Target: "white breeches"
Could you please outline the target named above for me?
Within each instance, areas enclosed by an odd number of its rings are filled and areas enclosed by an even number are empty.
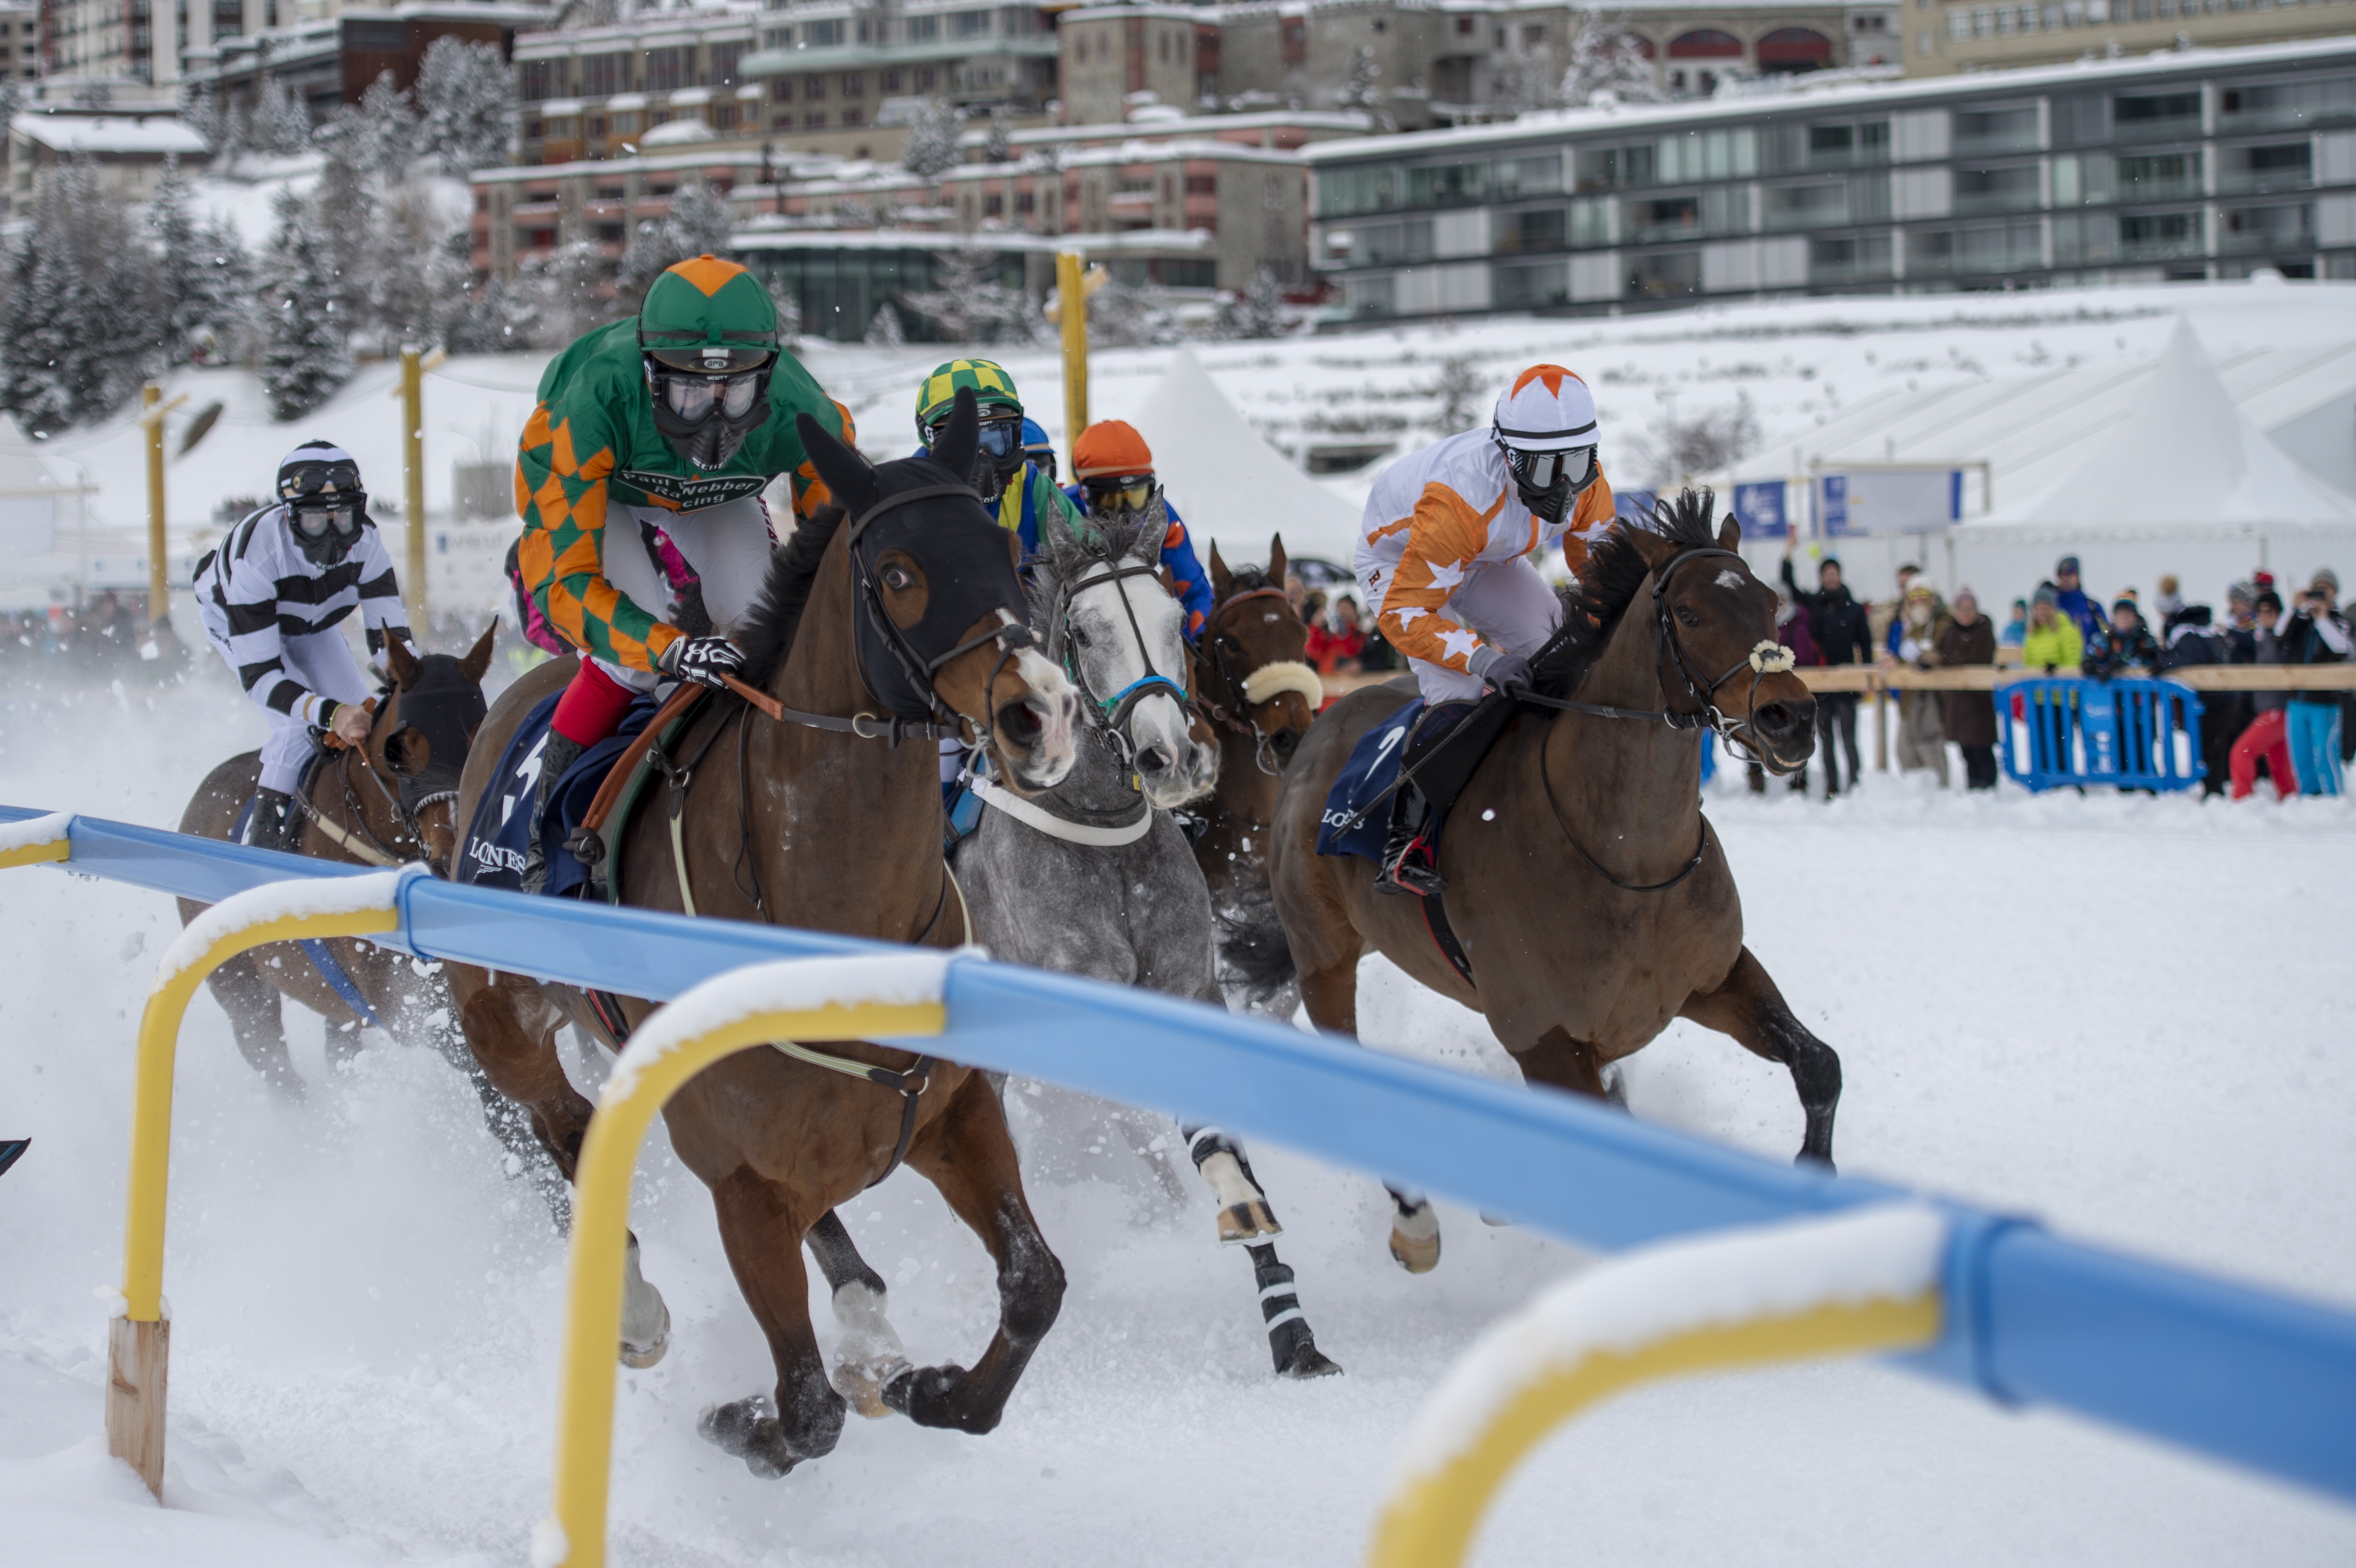
[[[1501,562],[1477,561],[1470,566],[1440,613],[1444,618],[1476,631],[1484,641],[1506,652],[1528,657],[1535,654],[1561,624],[1560,601],[1527,556]],[[1426,704],[1477,699],[1485,688],[1478,677],[1442,665],[1411,657],[1406,661],[1416,676]],[[1361,592],[1368,591],[1362,577]]]
[[[282,639],[281,658],[288,675],[315,693],[339,703],[363,703],[373,692],[340,626],[316,635]],[[292,795],[316,744],[306,723],[292,715],[263,709],[269,731],[262,749],[261,787]],[[208,632],[227,660],[225,632],[215,635],[211,616],[202,616]],[[275,677],[265,674],[260,682],[263,690]],[[200,608],[219,613],[217,607],[200,600]]]
[[[650,522],[667,535],[701,579],[702,599],[717,633],[728,633],[744,618],[766,584],[772,546],[766,514],[757,496],[688,512],[615,504],[609,507],[604,544],[603,575],[631,601],[660,617],[671,603],[671,588],[643,543],[640,522]],[[659,677],[599,658],[598,667],[620,684],[640,693],[653,692]]]

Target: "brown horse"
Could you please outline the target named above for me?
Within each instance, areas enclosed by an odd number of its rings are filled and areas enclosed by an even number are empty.
[[[1412,689],[1401,683],[1357,691],[1326,710],[1295,754],[1275,815],[1271,866],[1276,906],[1312,1022],[1323,1030],[1356,1032],[1355,970],[1372,945],[1424,985],[1481,1012],[1531,1082],[1601,1097],[1605,1066],[1639,1050],[1678,1016],[1719,1030],[1791,1072],[1806,1120],[1800,1157],[1829,1163],[1841,1074],[1837,1055],[1800,1024],[1744,942],[1740,896],[1718,839],[1699,810],[1699,727],[1708,727],[1783,773],[1804,766],[1812,752],[1813,699],[1774,644],[1774,594],[1733,551],[1740,533],[1731,518],[1713,539],[1709,493],[1690,493],[1656,509],[1652,530],[1624,526],[1595,547],[1580,582],[1565,595],[1565,625],[1534,660],[1537,693],[1509,722],[1450,811],[1439,853],[1447,915],[1470,962],[1470,983],[1440,952],[1416,897],[1376,895],[1371,863],[1314,853],[1327,792],[1361,737],[1395,711]],[[1399,1196],[1391,1250],[1414,1273],[1437,1264],[1438,1223],[1421,1198]]]
[[[1214,543],[1209,562],[1215,602],[1194,649],[1195,705],[1215,725],[1221,748],[1217,781],[1212,798],[1191,808],[1208,823],[1194,848],[1216,906],[1232,884],[1265,884],[1268,829],[1282,772],[1323,701],[1322,683],[1305,659],[1307,628],[1282,589],[1287,561],[1280,534],[1272,538],[1269,567],[1229,569]]]
[[[631,904],[948,947],[969,939],[961,894],[944,864],[935,740],[957,733],[991,750],[1001,779],[1025,794],[1055,784],[1072,768],[1077,701],[1068,679],[1031,647],[1012,539],[964,484],[977,441],[974,400],[964,393],[934,456],[871,466],[805,417],[800,433],[834,499],[774,556],[761,602],[732,633],[748,656],[747,677],[787,710],[772,721],[734,697],[707,700],[674,749],[684,788],[683,859],[675,859],[668,810],[647,810],[625,825],[613,871]],[[999,1100],[983,1073],[853,1041],[826,1051],[904,1075],[898,1093],[767,1050],[737,1053],[693,1078],[664,1112],[678,1155],[712,1189],[725,1251],[777,1368],[776,1392],[705,1411],[700,1429],[761,1476],[776,1476],[833,1449],[844,1418],[807,1313],[806,1235],[830,1275],[837,1316],[853,1334],[844,1381],[924,1424],[988,1432],[1060,1307],[1064,1273],[1032,1219]],[[991,1345],[975,1367],[908,1368],[883,1320],[884,1282],[830,1245],[841,1227],[821,1219],[894,1168],[904,1155],[982,1240],[997,1264],[1001,1316]],[[467,1040],[495,1084],[525,1105],[551,1153],[570,1178],[593,1107],[566,1080],[553,1040],[568,1020],[611,1045],[615,1033],[578,991],[452,965]],[[520,680],[494,709],[461,793],[468,822],[520,717],[574,673],[563,659]],[[624,1360],[651,1365],[667,1340],[668,1312],[638,1273],[635,1241],[627,1257]],[[652,1006],[621,997],[619,1012],[634,1029]]]

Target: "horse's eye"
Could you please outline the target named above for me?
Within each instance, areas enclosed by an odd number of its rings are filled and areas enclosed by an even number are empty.
[[[1084,648],[1089,645],[1089,639],[1086,630],[1075,625],[1071,630],[1072,638],[1076,646]]]
[[[1676,614],[1682,624],[1690,627],[1697,626],[1700,624],[1698,616],[1690,609],[1683,605],[1678,605],[1676,609]]]
[[[1222,635],[1219,641],[1222,649],[1228,652],[1239,654],[1242,650],[1239,641],[1231,635]]]
[[[886,564],[881,572],[882,580],[886,587],[895,592],[905,592],[913,586],[914,579],[905,570],[895,564]]]

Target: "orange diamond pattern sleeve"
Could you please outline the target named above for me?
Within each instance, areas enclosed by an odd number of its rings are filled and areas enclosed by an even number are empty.
[[[663,650],[682,634],[620,592],[604,575],[602,552],[608,503],[607,481],[616,467],[615,443],[594,409],[555,409],[545,400],[534,411],[520,439],[516,471],[516,502],[524,525],[518,561],[524,582],[549,625],[575,648],[629,668],[652,672]]]
[[[1459,671],[1467,671],[1469,657],[1482,644],[1476,634],[1440,616],[1440,612],[1489,542],[1490,526],[1505,503],[1503,492],[1485,511],[1478,511],[1449,485],[1435,479],[1426,484],[1411,514],[1382,532],[1406,529],[1408,537],[1383,600],[1378,624],[1384,637],[1399,654]]]

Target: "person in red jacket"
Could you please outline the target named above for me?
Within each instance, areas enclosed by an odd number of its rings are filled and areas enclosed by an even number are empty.
[[[1367,640],[1358,605],[1351,595],[1339,595],[1330,609],[1309,626],[1306,648],[1308,659],[1321,674],[1355,673]]]

